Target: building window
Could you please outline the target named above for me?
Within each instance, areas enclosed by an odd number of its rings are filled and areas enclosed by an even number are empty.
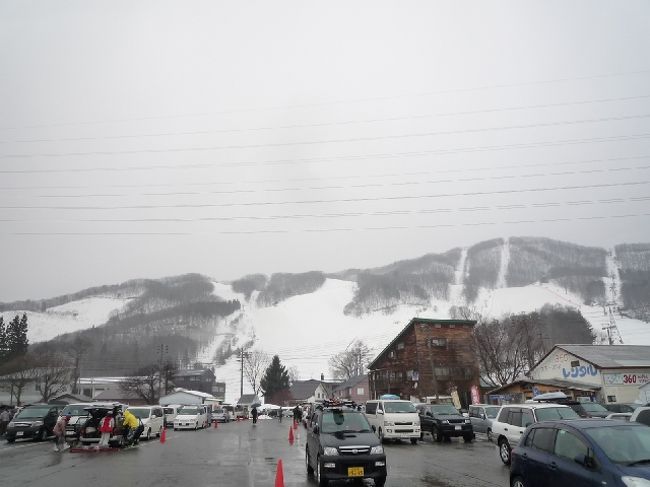
[[[394,358],[395,357],[395,353],[394,351],[390,351],[389,356],[390,358]]]
[[[438,323],[437,323],[433,325],[435,326],[433,327],[438,328],[442,328],[442,325]]]
[[[607,402],[610,403],[615,403],[617,400],[616,396],[612,395],[608,395],[607,398]]]
[[[454,324],[449,324],[449,328],[454,328],[457,326]]]
[[[404,349],[404,344],[403,342],[399,342],[397,345],[397,349],[400,350]]]
[[[437,377],[449,377],[450,373],[450,369],[447,367],[436,367],[435,369],[435,373]]]
[[[363,395],[364,393],[365,392],[363,387],[358,387],[356,391],[356,394],[359,395]]]
[[[574,360],[576,361],[571,361],[570,365],[571,365],[572,368],[577,367],[581,366],[580,365],[580,361],[578,360]]]
[[[431,347],[440,348],[446,348],[447,346],[447,339],[445,338],[432,338],[429,340],[429,344]]]

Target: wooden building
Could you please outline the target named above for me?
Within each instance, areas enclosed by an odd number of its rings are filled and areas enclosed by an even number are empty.
[[[472,403],[472,389],[477,398],[479,394],[479,367],[473,344],[473,328],[477,322],[465,320],[444,320],[413,318],[409,323],[369,365],[369,382],[371,398],[377,398],[384,394],[395,394],[405,399],[422,400],[427,397],[448,396],[457,391],[462,406],[466,406]]]

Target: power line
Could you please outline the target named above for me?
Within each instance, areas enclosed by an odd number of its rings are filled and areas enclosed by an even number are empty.
[[[551,127],[566,125],[572,125],[641,119],[650,117],[650,114],[598,118],[528,124],[443,131],[417,132],[397,134],[313,140],[284,142],[274,142],[251,144],[237,144],[210,146],[198,146],[177,148],[157,149],[152,148],[144,149],[112,150],[48,153],[16,154],[2,154],[0,158],[7,159],[66,157],[101,155],[105,156],[114,155],[193,152],[201,152],[230,150],[288,147],[293,146],[333,144],[356,142],[374,142],[382,140],[395,140],[409,138],[419,138],[446,135],[451,135],[534,128]]]
[[[498,84],[459,88],[449,88],[414,94],[403,94],[344,99],[289,105],[281,105],[253,108],[243,108],[210,112],[174,115],[159,115],[98,121],[66,122],[36,124],[19,127],[0,127],[0,130],[13,130],[67,126],[92,125],[140,121],[200,117],[238,113],[255,112],[305,108],[331,105],[381,101],[404,98],[414,98],[453,93],[465,93],[475,91],[512,88],[526,86],[531,86],[609,78],[644,75],[650,73],[650,69],[633,71],[569,77]]]
[[[192,196],[218,194],[244,194],[271,193],[309,190],[313,191],[343,189],[358,189],[375,187],[382,188],[387,187],[415,185],[478,182],[496,180],[545,177],[554,176],[562,176],[614,172],[619,173],[629,171],[650,169],[650,165],[641,166],[621,167],[601,169],[589,169],[573,171],[567,171],[544,173],[534,173],[500,176],[490,176],[465,178],[430,180],[422,179],[415,181],[408,181],[384,183],[370,183],[357,185],[319,186],[263,189],[204,191],[189,192],[185,191],[178,191],[162,193],[128,193],[100,194],[96,193],[59,195],[34,195],[39,198],[80,198],[103,197],[146,196]],[[435,173],[434,170],[428,173]],[[26,195],[19,196],[32,197]]]
[[[454,193],[440,193],[425,195],[413,195],[347,198],[311,200],[298,200],[271,202],[223,203],[197,203],[154,205],[125,205],[103,206],[48,206],[34,205],[30,206],[8,205],[0,206],[0,209],[12,209],[29,210],[33,209],[44,210],[108,210],[188,208],[250,207],[255,206],[275,206],[309,204],[350,203],[382,201],[389,201],[433,199],[452,197],[459,197],[482,196],[558,191],[641,186],[649,184],[650,180],[614,183],[605,183],[585,185],[576,185],[519,189],[508,189],[493,191],[481,191]]]
[[[367,227],[351,227],[289,230],[281,230],[277,229],[271,230],[230,231],[194,232],[0,232],[0,235],[11,236],[150,236],[173,235],[178,236],[201,235],[209,236],[220,235],[248,235],[271,234],[314,233],[347,232],[374,231],[399,230],[430,229],[449,229],[457,227],[468,227],[540,223],[550,223],[615,219],[623,219],[650,216],[650,213],[633,213],[617,215],[595,215],[587,217],[536,219],[528,219],[505,221],[490,221],[440,224],[401,226]]]
[[[527,110],[546,108],[570,106],[638,100],[650,98],[650,95],[637,95],[635,96],[619,97],[563,102],[494,108],[425,114],[367,119],[341,120],[330,122],[324,122],[242,128],[162,132],[139,134],[126,134],[107,136],[46,138],[19,139],[0,141],[0,144],[19,143],[64,142],[110,140],[195,135],[208,135],[222,133],[235,133],[306,128],[312,128],[359,124],[379,123],[440,117],[473,115],[477,114]]]

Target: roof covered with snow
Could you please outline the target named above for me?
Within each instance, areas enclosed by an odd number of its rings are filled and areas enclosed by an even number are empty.
[[[575,356],[591,363],[601,368],[619,368],[642,367],[650,367],[650,346],[636,345],[557,345],[555,346]]]

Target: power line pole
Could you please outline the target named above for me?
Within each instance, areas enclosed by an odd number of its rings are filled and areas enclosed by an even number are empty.
[[[168,352],[168,345],[159,344],[156,348],[156,350],[159,356],[158,363],[158,395],[159,401],[161,396],[162,382],[162,377],[164,357]]]
[[[244,350],[246,349],[241,348],[240,351],[240,355],[239,359],[241,363],[240,378],[240,399],[243,395],[244,375],[244,360],[248,357],[248,353]]]

